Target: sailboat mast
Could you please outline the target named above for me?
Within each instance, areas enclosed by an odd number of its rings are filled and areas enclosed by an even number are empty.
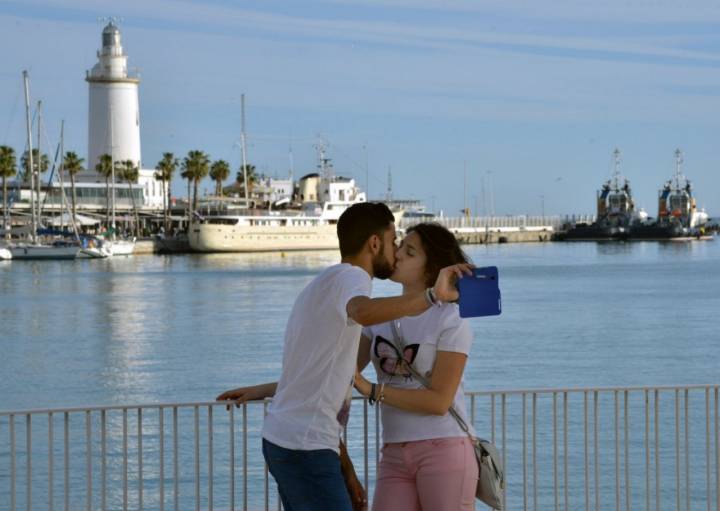
[[[241,142],[242,164],[244,188],[244,191],[246,203],[246,207],[249,207],[248,179],[247,168],[246,145],[245,122],[245,96],[243,92],[241,95]]]
[[[37,224],[34,194],[35,185],[34,174],[34,167],[32,145],[32,138],[29,93],[29,80],[27,70],[24,70],[23,72],[26,114],[27,138],[28,152],[28,166],[27,170],[30,174],[30,202],[32,222],[31,240],[34,242],[36,240]]]
[[[65,223],[64,220],[64,215],[67,210],[70,221],[69,225],[71,226],[76,240],[80,241],[79,232],[76,224],[76,220],[68,204],[68,201],[65,193],[63,172],[64,174],[64,120],[61,121],[60,142],[60,152],[61,156],[59,173],[61,201],[61,230],[64,230]]]
[[[38,120],[37,125],[38,130],[37,133],[37,146],[38,156],[36,164],[37,166],[37,178],[36,182],[37,190],[36,202],[37,208],[37,220],[39,224],[42,224],[42,219],[41,184],[42,157],[41,150],[41,122],[42,118],[41,116],[42,102],[40,99],[37,104],[37,116]]]
[[[115,175],[114,145],[113,136],[113,110],[111,104],[110,113],[110,124],[109,128],[110,142],[111,170],[111,225],[114,238],[115,235],[116,225],[116,212]]]
[[[62,204],[61,205],[61,213],[60,217],[61,221],[61,231],[64,231],[65,222],[64,221],[65,202],[64,185],[63,177],[64,169],[64,120],[61,120],[60,141],[60,159],[59,176],[61,195]]]

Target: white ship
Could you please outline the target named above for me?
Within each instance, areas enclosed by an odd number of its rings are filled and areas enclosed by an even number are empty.
[[[189,240],[190,246],[194,251],[205,252],[249,252],[338,249],[338,240],[336,232],[336,226],[339,215],[354,202],[326,202],[320,215],[301,214],[293,215],[230,215],[209,217],[191,226]]]
[[[308,174],[299,180],[298,200],[304,203],[304,210],[266,211],[248,210],[243,215],[216,215],[196,220],[189,228],[189,243],[192,250],[200,252],[249,252],[338,249],[336,225],[341,214],[353,204],[366,201],[366,194],[360,191],[353,179],[335,177],[329,159],[325,157],[324,149],[321,144],[319,148],[319,174]]]

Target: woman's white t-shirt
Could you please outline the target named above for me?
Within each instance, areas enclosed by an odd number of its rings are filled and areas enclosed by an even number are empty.
[[[399,355],[411,363],[418,372],[430,378],[438,351],[462,353],[468,355],[472,341],[472,332],[466,320],[460,318],[457,304],[444,304],[432,307],[420,315],[405,317],[397,321],[398,330],[403,339],[404,350],[399,348],[400,344],[394,340],[393,330],[390,322],[363,328],[363,335],[371,340],[371,360],[376,370],[378,382],[394,387],[406,389],[425,389],[423,385],[397,362]],[[388,443],[402,442],[461,436],[466,435],[449,412],[441,416],[406,411],[383,403],[381,413],[383,428],[383,442]],[[469,426],[471,434],[475,434],[466,413],[463,384],[461,380],[452,405]]]

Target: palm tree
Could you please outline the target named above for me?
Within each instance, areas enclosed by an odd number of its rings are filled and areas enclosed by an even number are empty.
[[[95,167],[95,170],[105,179],[106,187],[106,223],[109,228],[110,226],[110,180],[113,174],[113,164],[111,155],[107,154],[104,154],[99,157],[98,162]]]
[[[17,165],[15,152],[13,148],[5,145],[0,146],[0,177],[2,177],[3,203],[3,227],[7,237],[9,237],[8,225],[7,224],[9,214],[8,211],[7,188],[7,178],[12,177],[16,174],[17,170],[16,167]]]
[[[170,195],[170,185],[173,175],[179,164],[179,160],[174,157],[173,153],[166,152],[156,166],[155,179],[162,181],[163,191],[163,203],[164,223],[165,231],[167,232],[169,228],[169,224],[168,219],[169,215]]]
[[[137,183],[139,178],[139,167],[131,160],[123,160],[125,161],[116,162],[116,167],[119,171],[120,176],[129,184],[131,201],[135,218],[135,236],[140,238],[140,232],[139,215],[135,200],[133,188],[133,183]]]
[[[228,178],[230,174],[230,167],[228,163],[224,160],[216,160],[212,165],[210,169],[210,176],[216,183],[216,190],[215,194],[218,196],[222,196],[222,182]]]
[[[209,169],[209,156],[204,152],[197,150],[189,151],[188,156],[185,157],[182,164],[183,172],[182,176],[188,180],[189,184],[192,179],[193,187],[193,198],[192,207],[193,211],[197,209],[198,187],[200,181],[208,175]]]
[[[75,176],[78,173],[84,171],[83,165],[84,159],[78,157],[77,153],[70,151],[65,153],[63,161],[63,169],[68,172],[71,181],[72,199],[72,214],[74,219],[76,215],[76,203]]]
[[[38,176],[39,180],[40,175],[48,170],[50,163],[47,154],[43,154],[39,158],[39,150],[35,148],[32,149],[33,169]],[[30,182],[29,161],[29,154],[27,150],[25,150],[21,158],[21,166],[23,170],[23,181]]]
[[[246,165],[241,165],[239,170],[236,175],[236,182],[239,187],[244,187],[244,180],[245,170],[246,170],[248,182],[248,186],[247,190],[249,195],[252,191],[253,185],[257,182],[256,167],[251,164],[244,164]]]

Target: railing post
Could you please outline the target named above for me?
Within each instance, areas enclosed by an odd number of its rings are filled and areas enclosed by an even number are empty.
[[[106,410],[102,410],[101,413],[101,509],[104,511],[107,509],[107,444],[106,427],[107,429],[106,418]]]
[[[87,511],[92,511],[92,442],[91,419],[91,412],[87,410],[85,414],[86,432],[86,507]]]
[[[165,441],[164,410],[163,406],[158,406],[158,413],[159,435],[159,507],[160,511],[164,511],[164,507],[165,493],[164,489],[165,467],[165,454],[164,445]]]
[[[54,495],[53,488],[54,462],[53,451],[54,433],[53,414],[51,411],[48,415],[48,507],[49,511],[53,511],[53,505]]]
[[[138,506],[141,511],[143,508],[143,492],[144,488],[143,479],[143,440],[142,417],[142,408],[138,408],[137,413],[137,431],[138,439],[137,443],[138,453]]]
[[[15,428],[15,419],[13,414],[9,414],[10,456],[10,507],[11,511],[16,511],[16,451]]]
[[[526,399],[527,395],[523,392],[522,397],[522,448],[523,470],[523,510],[527,511],[528,503],[527,474],[527,422]]]
[[[553,465],[554,507],[556,511],[559,511],[559,499],[558,476],[558,450],[557,427],[557,393],[553,391],[553,403],[552,407],[553,413],[552,421],[553,439]]]
[[[122,408],[122,426],[123,448],[123,511],[128,509],[128,408]]]
[[[32,426],[31,415],[27,413],[26,418],[26,477],[27,481],[26,486],[26,502],[28,511],[32,511]]]

